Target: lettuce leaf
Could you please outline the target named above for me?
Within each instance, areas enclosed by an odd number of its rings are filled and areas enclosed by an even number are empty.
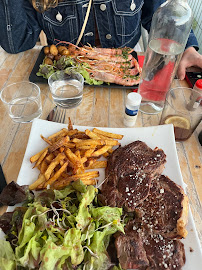
[[[57,245],[51,241],[47,241],[47,242],[42,249],[40,254],[43,258],[43,263],[42,261],[41,269],[45,270],[49,270],[60,269],[59,265],[57,264],[62,265],[68,257],[70,257],[72,266],[73,265],[78,265],[82,262],[84,258],[84,254],[83,249],[81,243],[81,232],[75,228],[72,228],[68,230],[66,236],[65,234],[63,245]]]
[[[78,214],[76,217],[77,224],[77,228],[81,229],[79,230],[84,230],[89,224],[91,221],[91,216],[89,212],[88,206],[90,205],[93,200],[95,196],[95,187],[91,185],[90,184],[87,188],[86,192],[84,193],[81,201],[79,205],[79,209]]]
[[[16,265],[15,256],[11,246],[9,242],[4,240],[0,239],[0,269],[3,270],[12,270],[16,269]]]
[[[59,270],[68,269],[73,270],[76,266],[79,269],[91,269],[106,270],[110,265],[110,259],[107,250],[111,235],[118,231],[124,232],[123,225],[120,221],[122,213],[122,209],[118,208],[112,208],[107,206],[99,207],[97,203],[97,190],[93,185],[86,186],[81,181],[77,181],[62,190],[53,191],[49,190],[38,193],[33,202],[27,203],[20,232],[16,231],[17,247],[13,247],[8,241],[0,242],[0,269],[6,269],[13,270],[17,267],[22,267],[32,269],[48,270],[55,269]]]
[[[84,78],[85,83],[89,84],[90,85],[99,85],[103,84],[103,81],[96,80],[90,77],[90,75],[88,71],[87,72],[88,66],[86,63],[82,64],[77,64],[71,56],[62,56],[58,61],[54,61],[54,64],[52,65],[48,65],[43,62],[39,67],[39,71],[35,74],[38,76],[41,76],[46,79],[48,79],[55,71],[60,70],[66,70],[73,69],[77,72],[81,74]]]

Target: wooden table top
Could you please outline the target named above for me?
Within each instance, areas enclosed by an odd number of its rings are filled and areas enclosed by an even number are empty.
[[[75,125],[122,128],[124,127],[123,120],[126,94],[131,91],[113,88],[93,87],[85,87],[83,100],[80,106],[70,110],[68,115]],[[200,124],[192,136],[187,141],[176,144],[179,161],[184,182],[187,184],[187,194],[189,198],[190,206],[201,243],[202,243],[202,166],[201,162],[202,158],[202,148],[199,143],[198,139],[198,135],[202,128],[202,124]],[[22,124],[14,123],[10,118],[2,102],[0,100],[0,159],[7,182],[16,181],[19,172],[26,148],[32,123],[26,124]],[[41,46],[35,46],[34,48],[25,52],[14,55],[8,54],[0,47],[0,90],[7,84],[24,80],[28,80],[30,74],[41,49]],[[43,110],[42,119],[46,119],[47,115],[54,106],[51,100],[47,84],[37,84],[41,87]],[[160,114],[156,115],[150,115],[139,113],[135,127],[139,127],[154,126],[159,124]],[[186,81],[179,81],[177,80],[173,83],[177,85],[187,85]],[[2,207],[0,210],[0,215],[4,212],[6,208]]]

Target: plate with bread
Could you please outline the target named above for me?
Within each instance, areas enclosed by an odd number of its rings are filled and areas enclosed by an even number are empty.
[[[93,184],[100,189],[98,197],[101,204],[113,207],[118,207],[123,209],[124,218],[127,217],[124,229],[125,233],[116,233],[113,237],[111,249],[116,256],[112,256],[109,249],[109,254],[113,263],[118,262],[123,269],[170,269],[197,270],[201,269],[202,254],[199,240],[192,215],[189,206],[188,196],[186,194],[186,185],[183,180],[179,164],[172,125],[163,125],[139,128],[97,128],[82,126],[73,126],[73,130],[79,130],[80,134],[85,134],[85,143],[70,138],[70,142],[75,143],[75,149],[80,144],[85,151],[80,151],[79,158],[87,150],[87,145],[92,145],[92,141],[96,138],[99,142],[99,146],[94,145],[95,149],[91,153],[91,160],[96,156],[96,163],[100,157],[107,161],[105,166],[96,169],[98,172],[97,179]],[[66,124],[55,123],[39,119],[34,119],[26,151],[17,181],[18,185],[31,185],[38,179],[39,173],[38,169],[30,162],[30,158],[34,156],[42,150],[47,148],[47,143],[52,134],[56,134],[62,130],[68,128]],[[117,137],[117,144],[111,142],[115,133],[123,137]],[[65,183],[54,178],[54,183],[49,180],[48,184]],[[92,140],[87,144],[87,139]],[[113,143],[113,148],[108,145]],[[72,147],[71,151],[75,153]],[[51,145],[51,149],[55,148]]]

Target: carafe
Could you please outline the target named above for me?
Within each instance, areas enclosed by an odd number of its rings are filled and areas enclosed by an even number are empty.
[[[162,4],[156,11],[153,16],[149,36],[148,45],[143,66],[140,83],[138,91],[142,97],[142,101],[140,109],[143,113],[154,114],[161,112],[163,108],[166,95],[170,87],[177,70],[178,65],[185,47],[191,29],[192,19],[192,12],[186,0],[170,0]]]

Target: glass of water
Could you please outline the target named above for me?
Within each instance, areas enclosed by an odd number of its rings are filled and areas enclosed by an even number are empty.
[[[61,107],[65,109],[72,108],[76,107],[77,106],[82,102],[83,92],[84,79],[82,75],[72,70],[65,71],[57,71],[50,76],[48,80],[50,91],[52,95],[53,100],[56,105]]]
[[[8,85],[2,89],[0,93],[0,97],[2,101],[7,108],[9,115],[13,121],[20,123],[27,123],[32,121],[36,118],[40,117],[42,113],[40,90],[39,86],[31,82],[27,81],[21,81],[23,82],[19,82]]]

